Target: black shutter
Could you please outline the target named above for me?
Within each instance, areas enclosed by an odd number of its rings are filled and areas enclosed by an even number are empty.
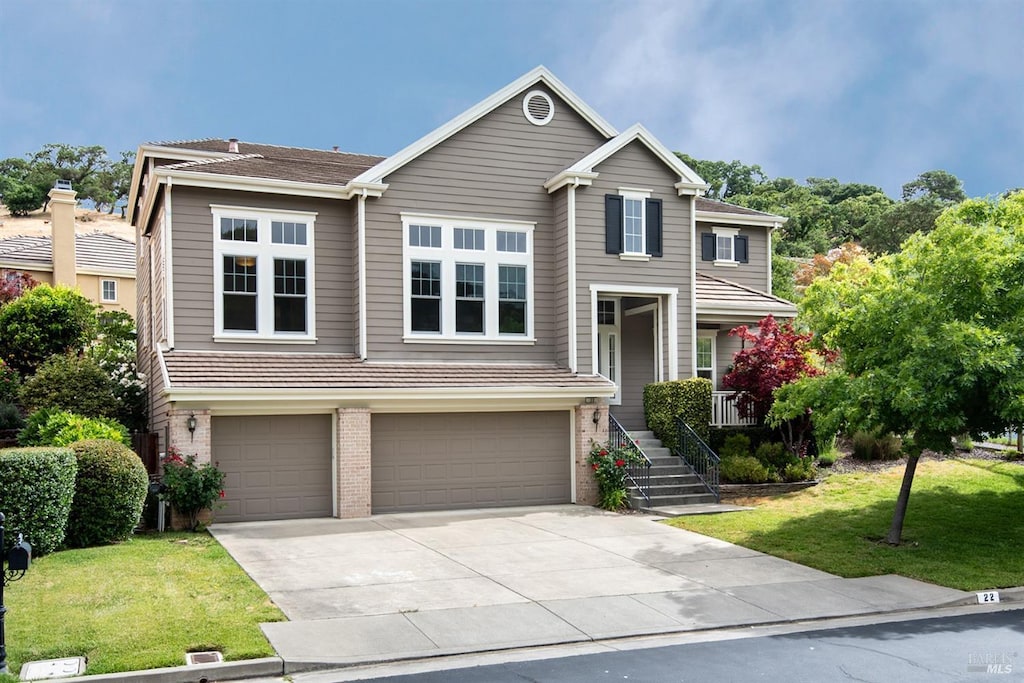
[[[647,253],[654,257],[662,257],[662,199],[646,199],[646,239]]]
[[[740,236],[738,235],[734,237],[734,247],[735,255],[734,253],[735,260],[741,263],[749,263],[748,250],[748,236]]]
[[[611,254],[621,254],[623,251],[623,198],[618,195],[607,194],[605,198],[606,218],[606,253]]]
[[[712,233],[701,233],[702,256],[702,260],[707,261],[714,261],[716,256],[716,236]]]

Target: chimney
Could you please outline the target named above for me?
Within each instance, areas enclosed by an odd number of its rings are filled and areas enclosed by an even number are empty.
[[[334,152],[339,152],[339,146],[336,145],[332,148]]]
[[[238,138],[230,138],[228,142],[229,142],[228,151],[231,153],[239,153],[238,142]]]
[[[77,282],[75,242],[75,221],[76,193],[67,180],[58,180],[48,194],[50,202],[52,237],[53,283],[76,287]]]

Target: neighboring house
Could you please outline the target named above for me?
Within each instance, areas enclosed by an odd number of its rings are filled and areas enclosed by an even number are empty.
[[[74,219],[75,191],[51,189],[51,216],[52,236],[18,236],[0,239],[0,270],[14,270],[26,273],[41,283],[66,285],[80,290],[82,294],[105,310],[120,310],[136,315],[136,245],[115,235],[99,232],[76,235]]]
[[[214,462],[228,474],[222,521],[321,516],[357,517],[382,512],[595,501],[595,485],[586,460],[591,441],[607,439],[609,409],[628,429],[643,429],[642,388],[648,382],[703,375],[718,383],[740,341],[726,335],[734,325],[755,323],[768,313],[792,318],[794,306],[771,295],[770,233],[785,219],[700,198],[705,182],[639,124],[620,133],[544,68],[537,68],[390,158],[211,139],[140,146],[128,206],[138,232],[140,368],[150,377],[152,427],[183,451]]]

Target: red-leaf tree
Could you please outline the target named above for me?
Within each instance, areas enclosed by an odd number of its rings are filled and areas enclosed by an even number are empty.
[[[26,273],[14,270],[0,269],[0,306],[21,296],[24,292],[40,284],[36,280]]]

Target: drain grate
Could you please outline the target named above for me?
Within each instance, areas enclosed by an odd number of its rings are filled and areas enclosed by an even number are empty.
[[[35,680],[55,679],[81,675],[86,671],[86,657],[73,657],[63,659],[34,661],[23,664],[20,674],[20,679],[24,681]]]
[[[186,664],[191,666],[195,665],[217,663],[223,662],[222,652],[217,651],[204,651],[200,652],[190,652],[185,654]]]

